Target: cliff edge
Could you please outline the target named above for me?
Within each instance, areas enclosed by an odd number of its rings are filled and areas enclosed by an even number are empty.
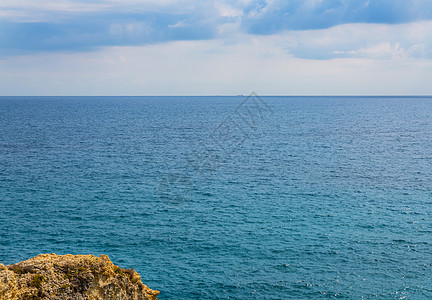
[[[98,257],[91,255],[69,255],[41,254],[31,259],[12,265],[6,266],[0,263],[0,300],[56,299],[61,300],[115,300],[119,299],[148,300],[155,300],[160,291],[152,290],[142,283],[140,275],[132,269],[123,269],[113,264],[107,255]]]

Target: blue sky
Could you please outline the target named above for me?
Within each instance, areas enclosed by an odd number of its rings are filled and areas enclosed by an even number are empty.
[[[65,0],[54,1],[4,0],[0,3],[0,95],[182,95],[245,94],[253,90],[260,94],[309,95],[432,94],[432,85],[428,82],[432,71],[432,0],[285,0],[180,1],[168,0],[109,0],[87,1]]]

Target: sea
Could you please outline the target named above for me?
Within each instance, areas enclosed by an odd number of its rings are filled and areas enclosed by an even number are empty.
[[[248,96],[168,97],[0,97],[0,263],[13,264],[43,253],[108,255],[115,264],[123,268],[134,268],[149,287],[160,291],[160,299],[432,299],[432,97],[271,97],[254,94]]]

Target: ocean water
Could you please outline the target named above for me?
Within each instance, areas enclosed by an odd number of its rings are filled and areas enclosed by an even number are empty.
[[[11,264],[43,253],[108,254],[115,264],[138,271],[147,286],[161,291],[159,299],[317,299],[330,298],[353,299],[431,299],[432,292],[432,97],[238,97],[0,97],[0,263]]]

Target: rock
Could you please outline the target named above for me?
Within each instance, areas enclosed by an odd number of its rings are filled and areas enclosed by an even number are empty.
[[[12,265],[6,266],[0,263],[0,300],[58,299],[67,300],[114,300],[118,299],[151,300],[157,299],[158,291],[152,290],[142,283],[140,275],[132,269],[123,269],[113,264],[107,255],[102,255],[98,257],[91,255],[69,255],[41,254],[31,259]]]

